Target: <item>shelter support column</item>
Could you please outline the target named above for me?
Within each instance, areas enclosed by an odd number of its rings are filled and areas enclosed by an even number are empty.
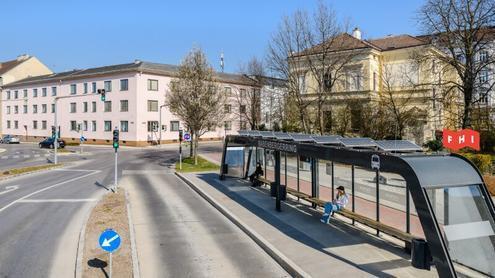
[[[280,155],[280,151],[274,151],[275,167],[274,168],[275,174],[274,172],[275,177],[276,195],[276,210],[280,212],[281,210],[281,188],[280,181],[281,181],[280,174],[281,166]]]
[[[319,198],[319,174],[318,159],[316,158],[311,158],[311,185],[312,189],[311,192],[311,196],[314,198]],[[316,204],[311,205],[315,208],[316,208]]]

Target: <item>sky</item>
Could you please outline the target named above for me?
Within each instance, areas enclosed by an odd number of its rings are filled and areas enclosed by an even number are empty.
[[[182,58],[194,47],[200,47],[207,55],[212,66],[220,70],[219,61],[220,53],[224,52],[226,72],[237,72],[242,64],[247,62],[253,56],[264,58],[271,35],[276,31],[283,16],[290,15],[299,8],[312,12],[317,6],[317,0],[172,0],[155,1],[149,0],[42,0],[1,0],[0,11],[0,61],[12,60],[21,54],[29,54],[37,57],[55,72],[132,62],[136,59],[144,61],[172,64],[179,64]],[[351,26],[360,28],[365,39],[381,37],[391,34],[420,34],[421,30],[415,19],[416,12],[425,1],[417,0],[323,0],[335,9],[339,18],[348,20]]]

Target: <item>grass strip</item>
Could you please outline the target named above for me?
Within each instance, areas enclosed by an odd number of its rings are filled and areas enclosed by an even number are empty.
[[[4,177],[8,176],[21,174],[43,170],[58,167],[62,165],[62,164],[58,163],[60,164],[53,164],[41,165],[24,167],[5,170],[4,170],[0,173],[0,177]]]
[[[198,172],[213,171],[217,171],[221,168],[216,164],[209,161],[205,159],[200,156],[198,156],[198,164],[194,166],[194,158],[190,157],[182,159],[182,169],[179,169],[179,162],[176,162],[176,171],[185,173],[186,172]]]

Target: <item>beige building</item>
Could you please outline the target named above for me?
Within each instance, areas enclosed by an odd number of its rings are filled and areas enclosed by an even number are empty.
[[[14,82],[27,78],[37,76],[51,74],[53,73],[49,68],[36,58],[36,57],[24,54],[19,56],[14,60],[0,62],[0,95],[2,92],[2,87]],[[2,120],[0,117],[0,131]],[[2,111],[0,110],[0,115],[2,115]],[[0,102],[0,109],[2,106]],[[1,97],[0,100],[1,103]]]
[[[300,91],[307,101],[318,103],[323,111],[319,116],[324,118],[325,133],[335,133],[375,137],[400,137],[421,143],[435,138],[435,132],[449,126],[457,116],[459,106],[441,101],[445,93],[442,84],[452,76],[452,72],[446,67],[439,65],[438,61],[428,61],[420,59],[422,53],[436,50],[421,39],[409,35],[389,36],[384,38],[369,40],[362,39],[360,31],[356,28],[352,34],[342,34],[338,39],[334,39],[331,46],[322,44],[290,56],[291,68],[298,76]],[[389,128],[379,135],[373,126]],[[328,61],[323,62],[321,58],[325,54]],[[388,112],[379,114],[379,110]]]

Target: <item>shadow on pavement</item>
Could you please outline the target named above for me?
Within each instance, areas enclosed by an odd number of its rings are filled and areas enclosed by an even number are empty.
[[[109,276],[105,270],[104,268],[108,266],[107,262],[101,260],[97,258],[93,258],[95,259],[88,260],[88,266],[95,268],[100,268],[105,276],[106,278],[110,277]]]
[[[334,221],[325,227],[328,231],[328,238],[321,239],[321,237],[317,240],[308,235],[316,232],[314,228],[322,229],[319,219],[321,214],[308,206],[294,201],[289,200],[282,204],[282,211],[288,211],[296,207],[299,211],[295,210],[294,213],[303,213],[313,217],[306,217],[301,221],[297,219],[300,228],[304,229],[305,233],[300,230],[281,218],[287,216],[282,213],[275,216],[275,201],[273,201],[273,210],[268,210],[255,204],[238,193],[229,189],[226,185],[222,184],[218,179],[218,174],[214,173],[197,174],[197,177],[203,180],[266,222],[293,239],[325,254],[364,271],[372,275],[380,277],[394,277],[382,271],[410,266],[409,257],[401,248],[392,246],[390,243],[386,243],[374,237],[362,230],[340,221]],[[325,249],[330,248],[349,246],[361,244],[368,244],[384,250],[386,250],[401,258],[396,260],[371,263],[358,264]],[[237,184],[231,187],[241,186],[249,186],[249,182],[238,179],[227,178],[226,181],[232,181]],[[268,194],[270,193],[267,189],[262,188],[261,190]]]

